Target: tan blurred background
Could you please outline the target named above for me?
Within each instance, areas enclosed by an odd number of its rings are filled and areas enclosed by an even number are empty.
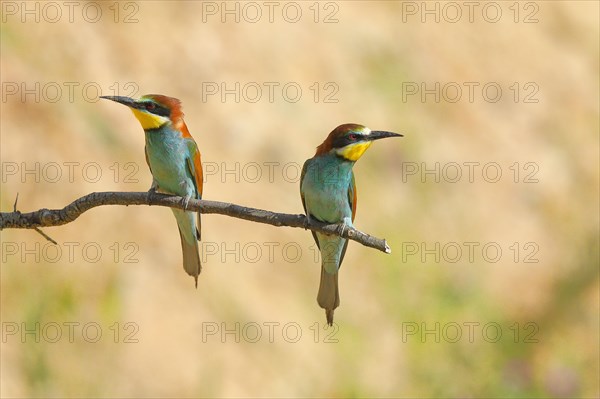
[[[320,268],[309,231],[260,225],[216,215],[203,216],[205,260],[197,291],[182,269],[179,238],[171,211],[156,207],[105,207],[94,209],[68,225],[43,230],[59,243],[57,249],[32,230],[2,230],[0,394],[4,397],[260,397],[283,396],[378,397],[599,397],[598,178],[599,3],[583,1],[475,3],[471,23],[465,3],[412,2],[246,3],[197,2],[49,3],[1,2],[1,105],[2,211],[11,211],[17,193],[21,212],[60,207],[93,191],[146,191],[152,182],[143,155],[143,132],[129,110],[96,96],[161,93],[182,99],[187,125],[201,148],[206,173],[205,198],[291,213],[302,213],[297,172],[333,127],[350,121],[405,134],[404,138],[375,143],[355,167],[359,196],[356,227],[387,240],[393,252],[387,255],[351,242],[340,276],[341,306],[336,312],[337,330],[324,330],[324,313],[315,302]],[[469,162],[478,162],[470,183]],[[221,85],[233,91],[222,99]],[[454,183],[457,164],[463,176]],[[422,98],[421,84],[432,91]],[[498,86],[503,94],[494,102]]]

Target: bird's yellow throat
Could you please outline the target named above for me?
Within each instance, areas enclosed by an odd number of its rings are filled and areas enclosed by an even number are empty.
[[[134,115],[138,120],[141,124],[143,129],[146,130],[155,129],[160,127],[170,120],[166,117],[160,116],[137,110],[138,109],[131,108]]]
[[[348,145],[344,147],[337,150],[337,154],[345,158],[346,159],[354,162],[358,160],[370,146],[373,143],[370,141],[369,141]]]

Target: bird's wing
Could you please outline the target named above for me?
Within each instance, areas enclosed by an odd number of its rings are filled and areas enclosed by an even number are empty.
[[[190,173],[194,180],[194,184],[197,194],[197,199],[201,199],[203,190],[203,172],[201,162],[201,155],[195,142],[195,141],[188,139],[187,144],[189,155],[186,159],[188,169]]]
[[[355,181],[354,174],[351,170],[351,180],[350,184],[348,188],[348,199],[350,207],[352,211],[352,221],[354,221],[355,216],[356,212],[357,198],[357,191]],[[349,241],[350,240],[346,239],[341,254],[340,260],[339,267],[341,267],[346,251]]]
[[[197,145],[193,139],[188,139],[187,144],[190,156],[186,157],[186,161],[188,170],[193,178],[195,187],[197,194],[197,199],[202,199],[203,187],[203,172],[201,162],[201,156],[199,151]],[[201,213],[197,211],[197,237],[199,241],[201,237]]]
[[[302,184],[304,177],[306,173],[307,167],[309,160],[308,160],[304,163],[303,168],[301,173],[300,182],[300,191],[303,208],[307,217],[309,216],[309,214],[307,210],[305,201],[304,194],[302,191]],[[312,235],[317,246],[320,250],[319,242],[318,240],[315,232],[311,230]],[[312,215],[310,215],[311,218],[315,219],[317,218]]]
[[[158,190],[160,187],[158,185],[157,181],[155,180],[149,160],[147,148],[147,146],[145,146],[144,149],[145,155],[145,159],[152,176],[152,182],[150,190]]]
[[[300,192],[303,208],[306,214],[306,206],[305,201],[304,194],[302,190],[302,184],[306,173],[307,165],[308,160],[307,162],[304,163],[301,173],[300,180]]]
[[[357,202],[357,192],[354,175],[353,171],[351,171],[351,182],[348,189],[348,199],[352,212],[352,221],[354,221],[356,212]]]
[[[147,146],[144,147],[145,155],[145,159],[148,166],[151,172],[152,175],[152,172],[148,156]]]

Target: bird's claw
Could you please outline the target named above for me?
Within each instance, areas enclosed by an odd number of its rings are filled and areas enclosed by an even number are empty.
[[[340,224],[338,224],[337,230],[340,236],[343,236],[348,226],[347,225],[343,220]]]
[[[147,191],[152,194],[156,193],[156,192],[158,188],[158,182],[153,178],[150,189]]]
[[[182,200],[184,210],[187,210],[189,204],[190,198],[191,197],[187,196],[183,198],[183,202]]]
[[[309,229],[310,219],[308,215],[306,215],[303,222],[303,227],[305,230]]]
[[[148,189],[147,196],[148,202],[151,202],[151,199],[155,196],[157,188],[155,185],[152,185],[149,190]]]

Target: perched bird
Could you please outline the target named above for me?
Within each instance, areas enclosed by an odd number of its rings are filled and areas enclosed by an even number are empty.
[[[304,163],[301,176],[300,189],[303,206],[308,220],[315,219],[321,222],[352,227],[356,211],[357,194],[354,176],[352,169],[355,163],[364,153],[374,140],[390,137],[399,137],[403,135],[384,131],[372,131],[367,127],[356,124],[343,124],[334,129],[317,149],[315,156]],[[339,306],[338,272],[346,251],[348,240],[337,236],[313,232],[312,233],[321,254],[321,275],[317,301],[321,308],[325,308],[327,324],[332,325],[335,308]]]
[[[162,95],[146,95],[137,100],[128,97],[116,96],[104,96],[100,97],[128,106],[140,123],[145,133],[145,150],[146,160],[151,172],[153,179],[150,190],[184,197],[186,206],[190,199],[201,199],[203,190],[203,172],[201,164],[201,156],[197,145],[184,122],[180,100]],[[180,235],[183,253],[183,267],[188,274],[194,277],[196,286],[201,267],[198,242],[201,237],[201,226],[200,213],[176,209],[172,209],[176,219]]]

